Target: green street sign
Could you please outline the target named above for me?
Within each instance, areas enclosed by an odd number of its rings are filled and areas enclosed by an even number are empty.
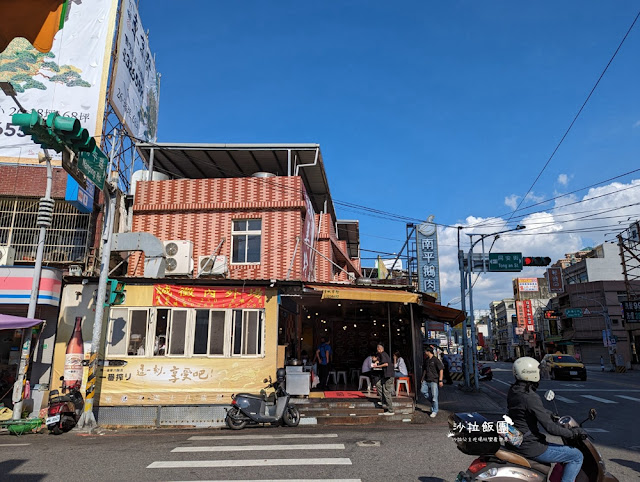
[[[85,174],[87,178],[91,180],[95,184],[98,189],[103,190],[109,159],[101,150],[100,148],[96,147],[93,151],[89,152],[81,151],[78,162],[78,169]]]
[[[572,308],[570,309],[565,309],[565,316],[569,318],[575,318],[582,317],[583,315],[582,309],[576,309]]]
[[[518,272],[522,271],[523,261],[522,253],[489,253],[489,272]]]

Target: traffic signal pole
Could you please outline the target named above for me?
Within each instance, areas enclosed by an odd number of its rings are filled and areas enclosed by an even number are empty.
[[[78,427],[89,431],[94,428],[97,424],[93,411],[96,378],[98,367],[97,361],[105,308],[104,304],[107,291],[107,283],[113,235],[116,206],[116,190],[117,182],[113,184],[109,181],[105,183],[104,191],[106,212],[101,240],[103,241],[98,287],[95,305],[95,318],[93,326],[90,357],[84,409],[83,413],[78,423]],[[114,133],[115,139],[110,154],[110,167],[112,167],[119,137],[117,129]]]

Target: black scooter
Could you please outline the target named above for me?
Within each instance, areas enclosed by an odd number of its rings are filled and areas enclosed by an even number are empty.
[[[225,422],[230,429],[237,430],[243,429],[248,424],[263,424],[267,423],[278,424],[282,422],[287,426],[296,427],[300,421],[300,413],[296,407],[289,404],[290,396],[285,389],[286,371],[282,368],[277,370],[277,379],[274,383],[270,379],[264,379],[264,383],[268,383],[267,389],[274,388],[274,392],[268,395],[264,388],[259,395],[244,393],[232,395],[232,406],[227,411]]]
[[[75,427],[81,415],[84,404],[84,400],[78,386],[68,389],[63,388],[63,394],[61,397],[58,390],[52,390],[49,395],[48,416],[45,423],[50,432],[55,435],[59,435],[70,430]]]

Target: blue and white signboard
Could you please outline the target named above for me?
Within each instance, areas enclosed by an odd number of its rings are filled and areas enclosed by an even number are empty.
[[[87,189],[83,189],[69,174],[67,177],[65,200],[71,204],[82,213],[91,213],[93,209],[95,185],[87,179],[86,183]]]
[[[419,291],[423,292],[432,296],[439,302],[441,299],[439,273],[438,248],[437,239],[437,226],[431,222],[434,216],[429,216],[427,222],[421,224],[416,228],[417,246],[417,255]]]

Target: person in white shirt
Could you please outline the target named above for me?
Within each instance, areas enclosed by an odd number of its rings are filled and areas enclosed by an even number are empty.
[[[408,372],[405,361],[400,355],[400,351],[395,351],[393,355],[395,376],[396,378],[401,377],[408,377]]]

